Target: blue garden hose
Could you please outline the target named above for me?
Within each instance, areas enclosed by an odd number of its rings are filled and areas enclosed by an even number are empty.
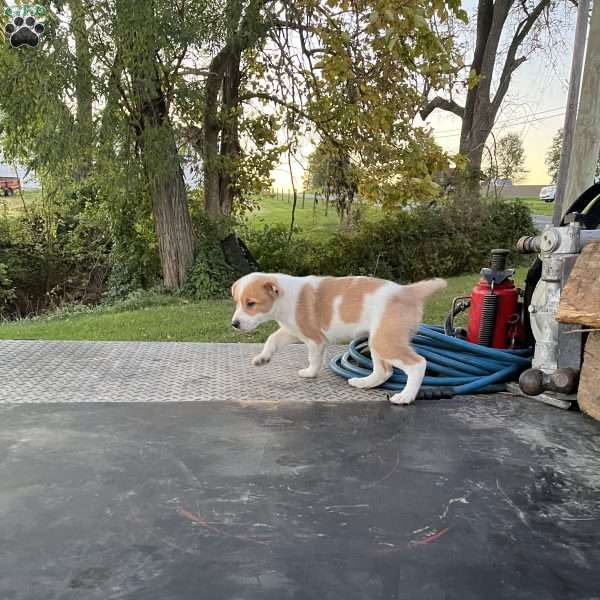
[[[445,334],[442,327],[427,325],[421,325],[412,341],[415,351],[427,360],[427,370],[418,397],[429,398],[441,398],[480,392],[491,392],[505,389],[504,384],[517,378],[520,373],[531,366],[531,350],[501,350],[478,345]],[[372,363],[368,351],[368,340],[365,338],[353,340],[346,352],[333,358],[330,362],[330,369],[338,375],[347,379],[368,376],[372,370]],[[395,368],[392,376],[381,387],[385,389],[399,391],[405,388],[406,374]]]

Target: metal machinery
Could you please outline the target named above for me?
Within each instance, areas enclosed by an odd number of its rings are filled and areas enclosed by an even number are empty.
[[[574,202],[560,226],[548,226],[539,236],[521,238],[516,246],[520,253],[537,253],[538,257],[528,273],[525,294],[525,326],[531,342],[535,345],[531,369],[524,372],[520,379],[521,390],[530,395],[536,395],[546,391],[572,393],[577,390],[578,376],[582,360],[583,340],[580,334],[568,335],[579,326],[561,324],[556,319],[561,293],[578,256],[586,244],[592,241],[600,241],[600,201],[600,184],[595,184],[585,192]]]

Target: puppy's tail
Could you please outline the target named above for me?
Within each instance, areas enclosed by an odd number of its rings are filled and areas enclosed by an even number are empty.
[[[447,281],[440,278],[435,278],[433,279],[425,280],[405,286],[405,288],[420,299],[423,300],[429,296],[447,287]]]

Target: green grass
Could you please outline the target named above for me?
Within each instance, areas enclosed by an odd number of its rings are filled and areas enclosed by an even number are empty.
[[[17,190],[13,196],[0,196],[0,211],[6,211],[9,215],[14,216],[23,213],[24,206],[28,209],[34,205],[41,201],[41,190],[37,189],[32,190],[23,190],[22,193]]]
[[[543,201],[538,198],[534,197],[528,197],[524,198],[515,199],[524,202],[530,208],[532,215],[536,215],[552,216],[553,213],[554,203],[548,203]]]
[[[304,235],[316,241],[333,235],[339,230],[339,217],[332,203],[326,213],[325,200],[319,199],[318,205],[314,206],[313,194],[306,193],[304,208],[302,208],[302,195],[298,194],[298,199],[295,218],[295,223],[302,231]],[[266,196],[257,199],[261,207],[249,216],[249,226],[259,228],[265,225],[290,225],[292,208],[292,199],[290,193],[290,201],[288,205],[287,195],[284,199],[280,197]],[[364,206],[365,219],[374,220],[382,217],[382,211],[377,208]]]
[[[230,322],[234,303],[229,300],[216,300],[200,302],[191,302],[175,297],[162,297],[157,305],[123,311],[123,306],[101,307],[83,313],[67,314],[45,318],[7,323],[0,326],[0,339],[84,340],[103,341],[185,341],[208,342],[261,342],[274,330],[274,323],[264,326],[252,334],[241,334],[231,329]],[[448,289],[432,298],[426,305],[424,323],[442,324],[454,296],[468,295],[479,278],[476,274],[448,278]],[[516,279],[520,282],[524,281],[525,269],[519,268]]]
[[[313,196],[307,194],[303,210],[300,195],[296,212],[296,224],[302,231],[304,236],[316,241],[334,235],[339,229],[339,219],[334,207],[331,204],[326,216],[324,203],[321,199],[317,206],[313,208]],[[291,198],[289,205],[286,198],[264,197],[259,198],[260,208],[251,214],[249,218],[250,227],[260,227],[267,224],[271,225],[280,224],[289,227],[291,216]],[[527,204],[533,214],[552,216],[553,203],[546,203],[534,197],[516,199]],[[364,206],[365,218],[371,220],[383,218],[383,211],[371,206]]]

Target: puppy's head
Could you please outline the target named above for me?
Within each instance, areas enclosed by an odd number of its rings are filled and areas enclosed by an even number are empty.
[[[236,309],[232,318],[232,326],[242,331],[252,331],[259,325],[273,319],[273,311],[281,295],[280,289],[275,276],[255,273],[243,277],[234,283],[231,289],[231,293],[236,304]]]

